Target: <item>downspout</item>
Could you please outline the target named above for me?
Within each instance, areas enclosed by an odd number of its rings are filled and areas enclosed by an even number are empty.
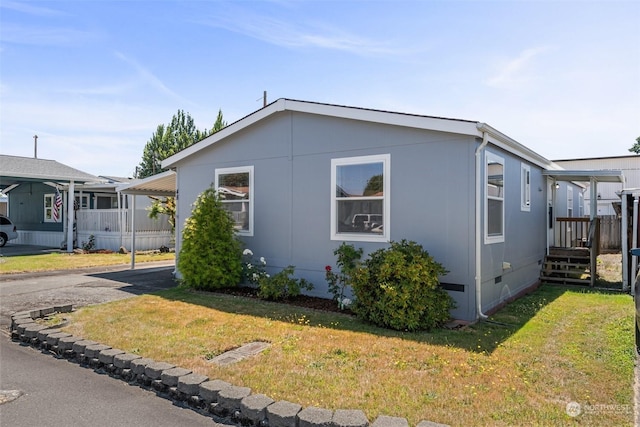
[[[632,248],[638,248],[638,232],[636,226],[638,222],[638,208],[639,202],[638,197],[634,195],[633,202],[633,220],[632,224],[634,224],[632,231]],[[635,295],[635,279],[637,272],[638,261],[638,257],[632,255],[631,279],[632,281],[632,295]],[[627,288],[624,289],[626,292]]]
[[[477,123],[478,130],[482,131],[483,141],[477,148],[475,152],[475,178],[476,182],[475,201],[475,286],[477,310],[477,320],[487,319],[489,317],[482,312],[481,296],[481,291],[482,273],[481,275],[482,261],[481,253],[482,247],[482,196],[482,173],[481,175],[482,159],[481,155],[488,142],[488,135],[483,123]]]

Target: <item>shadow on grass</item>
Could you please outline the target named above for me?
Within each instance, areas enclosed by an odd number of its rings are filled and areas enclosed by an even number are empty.
[[[500,345],[536,316],[538,312],[568,291],[591,293],[616,293],[605,290],[554,285],[543,285],[534,291],[507,305],[484,321],[454,329],[439,328],[431,331],[413,332],[397,331],[381,328],[360,320],[351,315],[314,310],[285,303],[272,302],[251,298],[228,295],[221,293],[197,291],[182,287],[154,293],[162,298],[206,307],[227,313],[261,317],[276,321],[280,321],[302,326],[330,328],[383,337],[391,337],[440,346],[453,347],[472,352],[490,354]]]

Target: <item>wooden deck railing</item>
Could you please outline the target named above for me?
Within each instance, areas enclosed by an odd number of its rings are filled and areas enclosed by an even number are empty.
[[[599,218],[591,219],[587,218],[557,217],[556,222],[555,233],[553,246],[557,248],[571,249],[572,248],[588,248],[590,263],[590,278],[591,286],[594,286],[597,270],[597,259],[600,249],[600,225]]]
[[[563,248],[586,247],[589,242],[589,238],[590,218],[562,217],[558,217],[556,220],[554,246]]]

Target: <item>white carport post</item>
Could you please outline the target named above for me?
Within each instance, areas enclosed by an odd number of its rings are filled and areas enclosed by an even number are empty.
[[[67,199],[67,211],[66,215],[67,223],[66,235],[67,247],[67,252],[72,253],[74,248],[73,245],[74,225],[73,227],[74,219],[74,197],[75,187],[74,182],[72,179],[69,183]]]
[[[131,231],[132,235],[131,242],[131,269],[135,269],[135,258],[136,248],[135,243],[136,231],[135,222],[136,200],[136,195],[134,194],[131,198]]]
[[[622,271],[623,291],[629,290],[629,277],[627,257],[631,256],[630,251],[628,245],[628,210],[627,195],[624,191],[621,193],[622,225],[621,223],[622,257]],[[632,296],[633,294],[633,289],[632,290]]]

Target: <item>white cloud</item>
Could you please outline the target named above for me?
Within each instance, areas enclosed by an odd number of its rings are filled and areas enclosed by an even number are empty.
[[[194,105],[194,103],[178,94],[165,85],[161,79],[159,78],[149,70],[140,64],[135,60],[120,52],[115,52],[117,57],[131,66],[136,70],[140,80],[150,85],[160,92],[171,97],[171,98],[184,104]]]
[[[325,25],[315,25],[309,22],[299,25],[292,24],[285,21],[251,14],[244,11],[240,14],[235,13],[227,15],[219,14],[209,20],[199,21],[200,24],[220,28],[269,43],[275,45],[290,48],[302,48],[307,47],[343,51],[363,55],[396,55],[406,52],[406,48],[401,48],[393,46],[386,42],[369,39],[335,28]]]
[[[539,47],[523,50],[517,57],[501,61],[495,66],[496,72],[485,81],[487,85],[498,88],[516,88],[528,83],[533,79],[534,73],[532,70],[536,58],[550,49],[547,47]]]
[[[100,37],[93,32],[68,28],[46,27],[38,27],[18,25],[8,23],[4,23],[2,31],[0,33],[0,42],[7,43],[46,46],[65,46],[86,44]]]
[[[46,16],[65,15],[67,14],[57,10],[33,5],[22,2],[9,1],[3,0],[5,1],[0,2],[0,8],[11,10],[24,13],[31,15],[38,16]]]

